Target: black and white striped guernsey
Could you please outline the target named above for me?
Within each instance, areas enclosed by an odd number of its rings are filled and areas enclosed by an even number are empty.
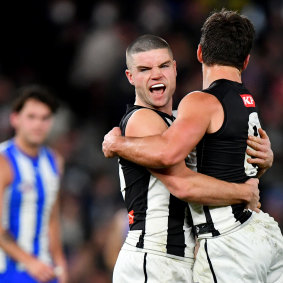
[[[246,153],[248,135],[258,135],[258,129],[260,125],[256,106],[252,96],[243,84],[223,79],[221,79],[212,83],[209,88],[202,91],[214,95],[222,104],[224,111],[224,121],[220,129],[216,132],[212,134],[206,134],[197,146],[197,171],[204,174],[229,182],[243,183],[249,178],[257,175],[257,167],[246,162],[249,157]],[[250,218],[252,212],[244,208],[246,204],[241,204],[222,207],[215,207],[192,204],[190,206],[196,234],[200,237],[212,237],[227,233],[238,227]]]
[[[190,221],[188,204],[171,195],[164,185],[145,168],[119,157],[119,170],[121,190],[129,216],[129,222],[130,230],[125,241],[129,245],[154,253],[162,254],[166,256],[176,256],[186,258],[193,258],[194,240],[192,236],[192,224]],[[133,113],[146,107],[132,105],[128,105],[127,110],[120,123],[120,127],[123,135],[125,135],[125,131],[128,121]],[[167,126],[170,126],[174,119],[174,117],[162,112],[150,109],[154,111],[163,119]]]

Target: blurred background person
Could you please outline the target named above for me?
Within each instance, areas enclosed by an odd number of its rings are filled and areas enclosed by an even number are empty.
[[[58,105],[55,99],[44,89],[38,86],[27,86],[19,90],[18,96],[14,102],[10,119],[11,124],[15,131],[15,137],[0,144],[0,215],[2,220],[0,224],[0,282],[14,283],[19,282],[25,283],[40,282],[54,282],[67,283],[67,268],[60,237],[59,212],[59,181],[63,168],[62,158],[47,147],[43,145],[50,130],[53,122],[53,115],[57,109]]]

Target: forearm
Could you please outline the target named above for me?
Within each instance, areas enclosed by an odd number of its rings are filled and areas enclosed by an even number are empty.
[[[121,157],[143,166],[153,168],[161,168],[169,166],[168,161],[166,157],[166,150],[167,146],[165,141],[159,136],[151,136],[140,138],[130,137],[126,137],[116,136],[115,140],[111,146],[111,150]]]
[[[63,251],[62,244],[61,240],[60,233],[59,225],[54,223],[53,225],[50,225],[50,232],[49,236],[50,242],[50,252],[55,265],[61,265],[62,263],[65,264],[65,257]]]
[[[178,198],[191,203],[200,203],[205,205],[222,206],[241,203],[248,203],[252,197],[252,193],[249,189],[249,186],[245,184],[228,183],[209,176],[194,172],[187,168],[176,171],[170,169],[164,174],[153,172],[154,175],[162,181],[170,192]]]
[[[12,236],[9,233],[9,232],[2,230],[0,234],[0,245],[1,249],[3,249],[6,254],[7,254],[16,261],[24,264],[25,265],[31,260],[33,259],[33,256],[25,251],[20,247],[18,245],[14,240]]]
[[[49,247],[52,258],[56,266],[57,265],[65,265],[65,257],[63,251],[62,243],[61,238],[61,232],[59,218],[59,213],[58,198],[53,209],[50,221],[49,228],[49,243],[50,247]]]

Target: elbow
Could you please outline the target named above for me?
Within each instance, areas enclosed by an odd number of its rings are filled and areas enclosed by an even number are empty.
[[[174,155],[174,152],[170,150],[169,152],[165,150],[162,150],[159,155],[159,161],[161,166],[167,168],[165,167],[170,167],[174,165],[175,165],[181,161],[175,153]]]
[[[177,198],[184,201],[189,202],[192,198],[193,200],[192,190],[188,189],[180,184],[179,182],[176,182],[172,183],[166,184],[168,189],[172,195],[173,195]]]
[[[197,202],[198,197],[197,192],[197,190],[190,186],[183,186],[179,187],[175,187],[175,189],[173,193],[172,194],[179,199],[183,201],[188,202],[194,203]]]
[[[188,202],[189,197],[183,190],[179,190],[174,194],[175,196],[175,197],[183,201]]]

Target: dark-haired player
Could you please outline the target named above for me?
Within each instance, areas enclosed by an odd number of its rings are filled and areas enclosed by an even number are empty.
[[[188,206],[187,202],[217,205],[227,205],[233,203],[243,203],[245,207],[248,201],[241,196],[245,189],[241,190],[238,184],[227,183],[192,171],[185,167],[184,157],[177,169],[187,175],[186,183],[176,190],[170,186],[170,193],[162,182],[154,176],[155,171],[120,158],[120,171],[121,189],[129,214],[130,231],[119,255],[114,271],[113,282],[174,282],[192,282],[191,271],[193,260],[193,249],[195,242],[192,236]],[[172,115],[172,98],[176,85],[176,66],[171,49],[166,41],[159,37],[151,35],[145,35],[138,38],[129,45],[126,52],[127,66],[126,74],[129,81],[135,88],[135,105],[130,105],[120,124],[122,135],[139,137],[160,134],[165,131],[172,123],[174,119]]]
[[[28,86],[19,90],[18,96],[14,102],[10,118],[11,124],[15,130],[15,137],[0,144],[0,232],[0,282],[7,283],[66,282],[66,264],[61,245],[59,223],[59,204],[58,194],[60,174],[63,168],[62,159],[49,148],[43,145],[53,124],[53,116],[57,109],[58,105],[54,98],[43,88],[39,86]]]

